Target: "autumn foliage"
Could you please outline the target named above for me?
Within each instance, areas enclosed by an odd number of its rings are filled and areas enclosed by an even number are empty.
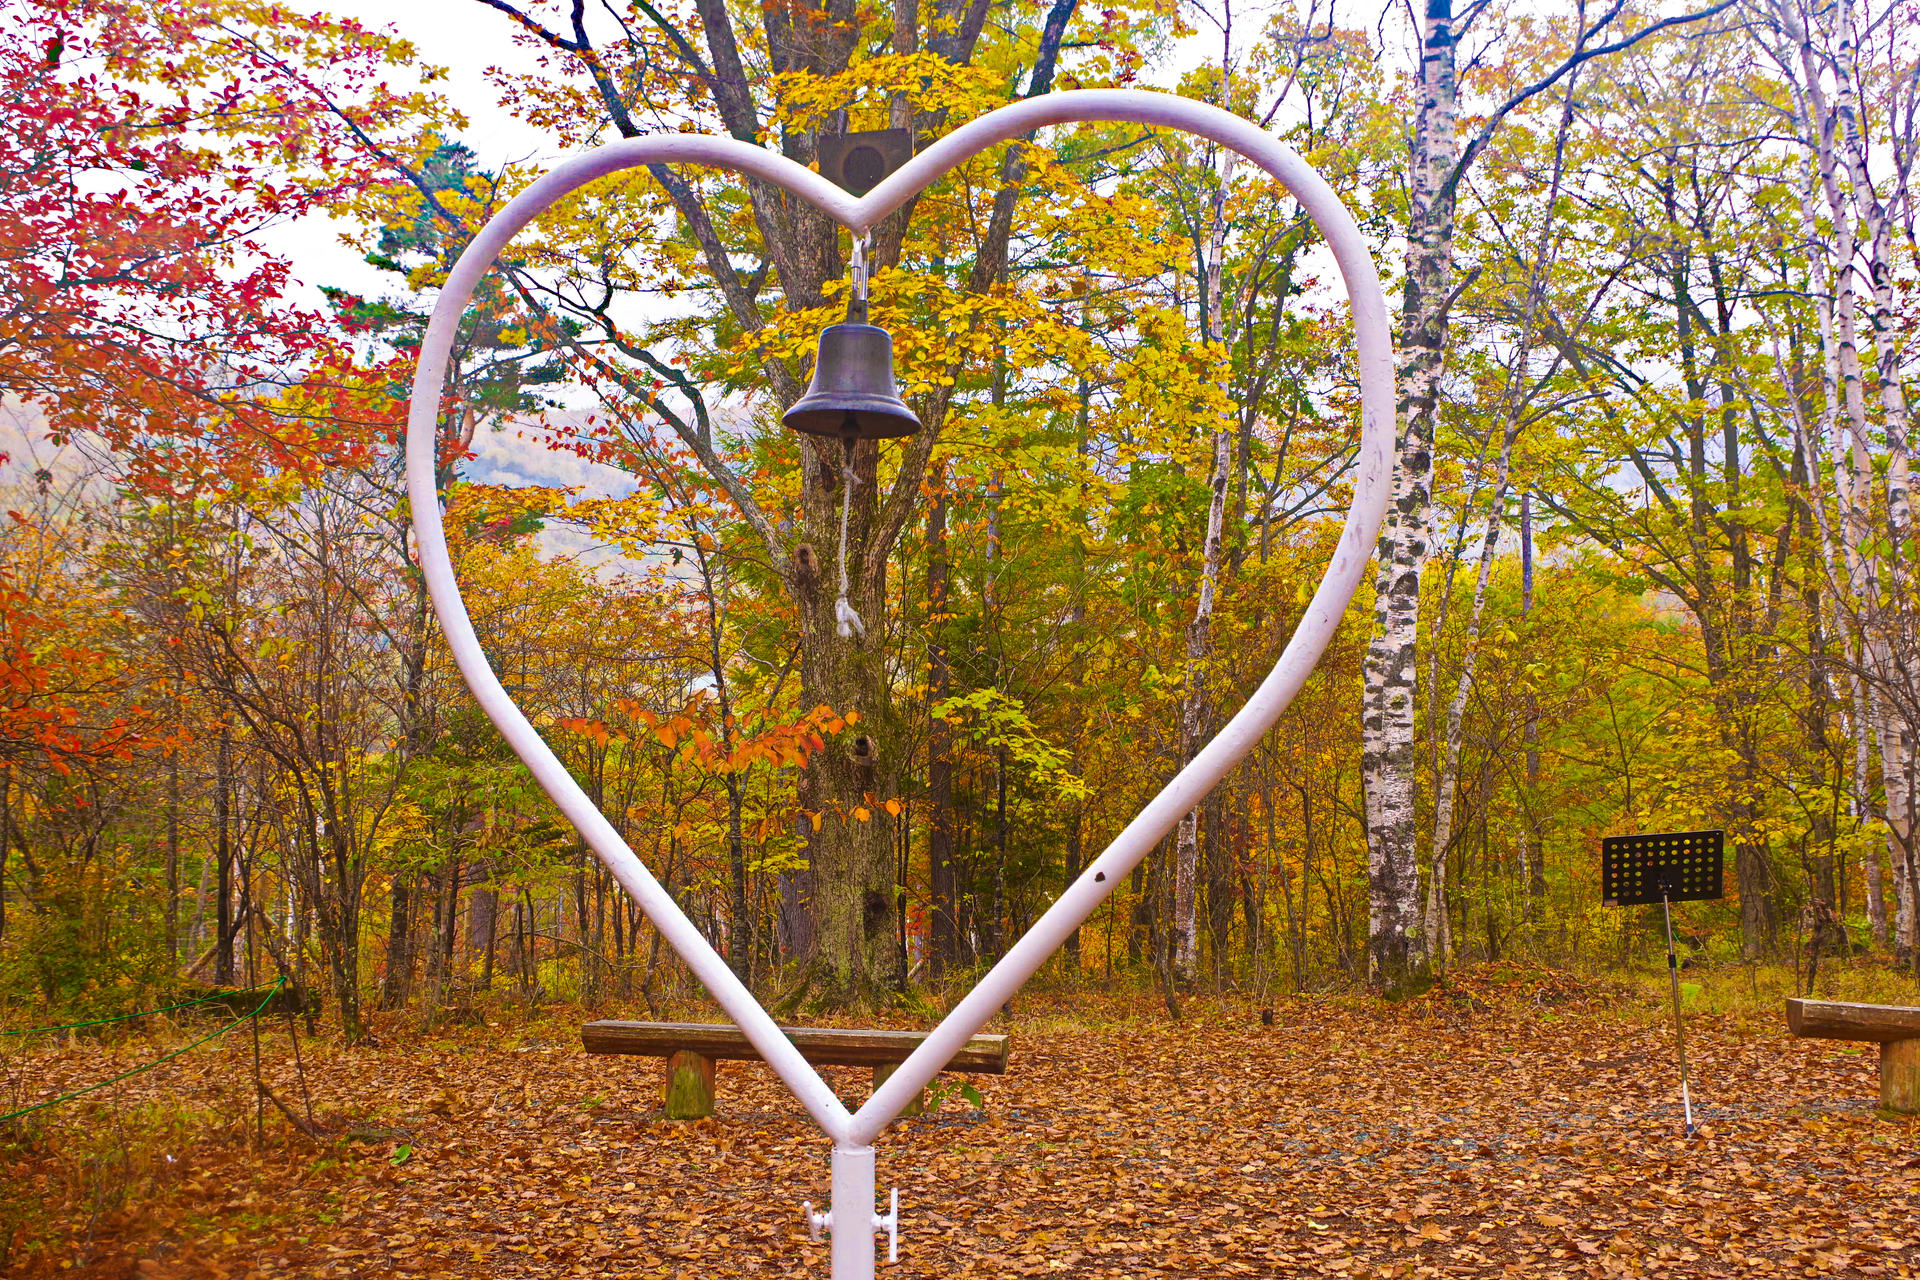
[[[378,163],[357,140],[412,109],[379,80],[395,51],[392,41],[340,25],[297,27],[271,6],[203,0],[164,5],[9,0],[0,52],[0,99],[13,123],[0,143],[0,314],[0,392],[40,407],[56,436],[88,431],[129,452],[137,482],[186,493],[267,469],[350,462],[366,447],[368,426],[385,419],[354,389],[353,355],[329,316],[290,301],[290,264],[262,249],[260,233],[278,224],[342,206],[378,178]],[[301,91],[309,77],[325,81],[334,101]]]
[[[135,707],[103,724],[86,724],[82,707],[99,704],[101,687],[117,677],[106,654],[68,643],[60,628],[35,612],[33,599],[0,572],[0,765],[26,763],[68,773],[76,760],[127,761],[143,743],[144,710]]]
[[[1777,1001],[1791,991],[1911,1004],[1920,952],[1920,552],[1909,496],[1920,110],[1915,0],[1709,5],[1665,26],[1634,7],[1228,5],[1225,0],[847,5],[434,1],[498,51],[485,103],[455,103],[436,50],[358,23],[255,0],[0,0],[0,847],[0,1033],[0,1071],[0,1113],[158,1060],[207,1024],[139,1013],[217,988],[284,981],[314,1029],[247,1023],[216,1045],[0,1128],[1,1267],[115,1276],[802,1272],[819,1261],[784,1208],[817,1190],[817,1136],[756,1068],[740,1067],[716,1123],[672,1129],[651,1116],[655,1064],[584,1062],[572,1050],[583,1017],[717,1018],[685,966],[509,750],[451,661],[419,567],[398,429],[429,314],[477,231],[564,152],[664,131],[718,132],[813,165],[825,138],[901,126],[922,146],[1016,97],[1121,85],[1211,101],[1286,140],[1351,207],[1400,301],[1405,470],[1377,592],[1363,589],[1284,718],[1136,869],[1095,879],[1094,859],[1268,677],[1336,549],[1359,439],[1351,320],[1317,227],[1268,175],[1204,140],[1112,121],[1037,131],[944,173],[872,234],[871,304],[924,433],[848,451],[782,429],[824,325],[847,314],[849,237],[763,183],[681,164],[607,174],[522,228],[456,321],[433,454],[455,572],[487,658],[528,721],[733,972],[787,1019],[926,1027],[1080,881],[1107,894],[1007,1014],[1014,1072],[896,1132],[912,1275],[1913,1275],[1910,1121],[1874,1113],[1865,1055],[1779,1037]],[[1674,1138],[1664,916],[1603,901],[1595,855],[1609,834],[1724,829],[1728,893],[1672,913],[1707,1136]],[[275,248],[333,229],[360,261],[340,280]],[[549,142],[531,156],[498,154],[485,110]]]

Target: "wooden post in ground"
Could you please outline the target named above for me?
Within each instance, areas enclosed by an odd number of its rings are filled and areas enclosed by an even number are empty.
[[[666,1118],[677,1120],[705,1118],[714,1115],[716,1059],[695,1052],[682,1050],[667,1056],[663,1103]]]
[[[872,1088],[877,1091],[885,1081],[893,1075],[899,1064],[876,1064],[872,1069]],[[927,1100],[926,1090],[922,1089],[918,1095],[905,1107],[899,1113],[899,1118],[918,1116],[924,1113]]]
[[[1880,1081],[1881,1105],[1888,1110],[1908,1115],[1920,1113],[1920,1038],[1882,1042],[1880,1048]]]

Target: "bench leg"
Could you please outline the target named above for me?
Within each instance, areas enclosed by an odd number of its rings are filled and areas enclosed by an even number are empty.
[[[1903,1114],[1920,1114],[1920,1038],[1881,1043],[1880,1070],[1881,1105],[1888,1110]]]
[[[924,1113],[927,1099],[924,1088],[900,1113],[899,1118],[904,1118],[918,1116]],[[880,1087],[896,1071],[898,1063],[872,1067],[872,1088],[877,1091]]]
[[[665,1060],[666,1073],[663,1099],[665,1115],[668,1119],[681,1120],[704,1118],[714,1115],[714,1089],[716,1060],[697,1053],[683,1050],[674,1053]]]

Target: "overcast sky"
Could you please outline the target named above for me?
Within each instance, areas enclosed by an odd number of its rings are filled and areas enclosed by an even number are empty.
[[[392,29],[415,44],[421,62],[447,69],[448,76],[433,86],[468,119],[459,139],[476,153],[482,166],[493,170],[512,161],[552,162],[561,154],[552,140],[500,107],[497,92],[484,75],[489,67],[500,66],[519,71],[534,71],[537,62],[529,51],[514,43],[510,19],[472,0],[300,0],[296,8],[355,20],[372,29]],[[268,239],[273,249],[291,259],[308,303],[318,303],[317,285],[323,284],[374,293],[391,287],[391,279],[367,266],[354,251],[340,243],[341,227],[329,220],[316,218],[275,229]],[[396,89],[418,86],[396,78]]]

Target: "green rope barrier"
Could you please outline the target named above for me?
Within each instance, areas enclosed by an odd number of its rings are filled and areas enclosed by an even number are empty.
[[[266,996],[251,1012],[208,1034],[199,1038],[151,1063],[132,1069],[86,1087],[50,1100],[0,1115],[0,1124],[43,1109],[49,1108],[158,1067],[207,1042],[222,1036],[257,1017],[264,1011],[276,992],[285,984],[285,978],[275,980]]]
[[[260,984],[250,987],[216,992],[188,1001],[122,1015],[87,1021],[43,1027],[15,1030],[0,1030],[0,1036],[25,1035],[44,1033],[103,1025],[130,1020],[152,1014],[174,1011],[280,985],[285,979],[277,979],[274,984]]]

